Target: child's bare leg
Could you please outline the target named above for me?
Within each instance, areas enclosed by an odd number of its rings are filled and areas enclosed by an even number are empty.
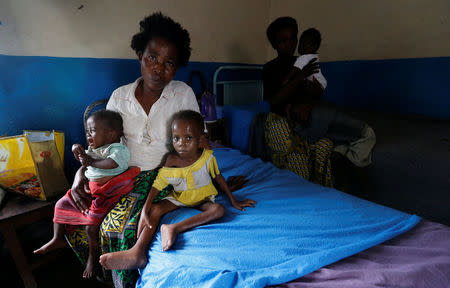
[[[177,235],[182,232],[209,222],[221,218],[225,213],[225,209],[222,205],[210,202],[206,202],[197,207],[197,208],[203,212],[180,222],[173,224],[165,224],[161,225],[161,236],[162,248],[164,251],[168,250],[172,246],[175,241]]]
[[[99,227],[97,226],[86,226],[86,231],[88,240],[89,248],[89,254],[85,269],[83,273],[83,278],[91,278],[94,276],[95,272],[96,265],[96,261],[98,254],[99,246],[98,242],[99,232]]]
[[[141,268],[147,264],[147,255],[149,244],[151,241],[162,216],[163,215],[178,208],[178,207],[169,201],[163,200],[160,202],[152,205],[150,211],[150,222],[151,227],[146,226],[142,231],[140,236],[134,246],[129,250],[110,253],[105,254],[100,256],[100,263],[104,268],[109,269],[123,270]]]
[[[54,230],[54,234],[52,239],[48,242],[38,249],[34,250],[33,254],[45,254],[50,251],[57,249],[66,247],[66,242],[64,238],[64,233],[65,231],[64,224],[54,223],[53,226]]]

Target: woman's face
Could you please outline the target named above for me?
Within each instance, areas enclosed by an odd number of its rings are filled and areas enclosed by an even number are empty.
[[[139,58],[141,65],[141,73],[144,81],[144,85],[151,90],[161,92],[164,88],[175,76],[178,66],[178,58],[177,60],[178,53],[177,49],[173,44],[162,38],[154,38],[149,41],[143,54]]]
[[[297,35],[294,29],[290,27],[284,27],[276,34],[275,43],[277,48],[276,49],[279,55],[290,56],[294,55],[297,45],[298,42]]]

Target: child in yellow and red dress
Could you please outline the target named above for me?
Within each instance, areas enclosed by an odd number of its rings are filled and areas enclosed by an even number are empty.
[[[161,225],[161,240],[163,250],[168,250],[173,245],[178,234],[187,230],[220,218],[225,214],[225,207],[215,202],[215,196],[218,194],[212,182],[213,179],[227,195],[232,205],[237,209],[242,210],[246,207],[253,207],[257,203],[252,200],[237,201],[232,194],[224,178],[220,173],[212,150],[199,148],[199,144],[204,125],[203,117],[197,112],[189,110],[184,110],[174,114],[171,122],[172,144],[174,151],[168,154],[164,166],[160,170],[143,208],[138,228],[138,239],[135,245],[129,250],[105,254],[100,257],[100,262],[106,269],[133,269],[142,267],[146,265],[148,248],[161,218],[165,214],[180,207],[193,207],[203,212],[178,223]],[[174,190],[158,203],[152,204],[159,192],[169,184],[173,186]]]
[[[123,122],[120,114],[116,112],[107,110],[95,111],[88,119],[86,134],[89,147],[87,151],[79,144],[72,145],[72,151],[76,159],[80,161],[85,170],[85,175],[89,180],[89,186],[92,198],[92,205],[85,211],[80,211],[72,198],[70,189],[55,205],[54,221],[54,235],[52,239],[40,248],[34,251],[35,254],[44,254],[54,249],[61,248],[66,245],[64,237],[65,225],[85,225],[89,244],[89,255],[83,275],[84,278],[90,278],[94,275],[98,254],[98,242],[99,226],[107,214],[119,200],[119,198],[132,190],[135,178],[141,170],[135,167],[128,169],[128,164],[130,157],[129,150],[123,145],[119,143],[123,132]]]

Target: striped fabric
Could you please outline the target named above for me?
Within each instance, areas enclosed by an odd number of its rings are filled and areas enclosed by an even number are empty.
[[[125,195],[133,189],[134,178],[140,173],[140,168],[134,167],[115,177],[103,185],[90,181],[89,185],[93,199],[89,212],[84,214],[79,211],[71,196],[71,190],[68,191],[65,196],[56,203],[53,221],[56,223],[74,225],[100,225],[106,215],[114,206],[119,200],[121,196]]]
[[[132,191],[120,198],[118,202],[106,216],[103,221],[100,227],[100,243],[102,254],[110,252],[122,251],[130,249],[136,243],[136,229],[141,210],[147,198],[150,189],[154,181],[158,174],[158,169],[148,171],[144,171],[137,175],[135,179]],[[85,226],[66,226],[66,238],[79,260],[85,265],[88,257],[88,253],[89,249]],[[103,270],[103,280],[106,282],[111,282],[115,288],[133,288],[139,276],[138,270]],[[155,199],[154,203],[159,202],[172,192],[173,187],[169,185],[162,190]]]

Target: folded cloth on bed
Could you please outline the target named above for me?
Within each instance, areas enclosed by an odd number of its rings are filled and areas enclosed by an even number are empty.
[[[128,193],[132,190],[135,177],[140,173],[140,169],[137,167],[133,167],[103,184],[91,181],[89,182],[89,186],[93,200],[87,213],[81,213],[74,202],[70,190],[55,204],[54,221],[56,223],[75,225],[100,225],[106,215],[112,208],[119,201],[120,197]]]
[[[164,252],[161,248],[160,233],[156,234],[148,254],[149,262],[145,268],[140,271],[141,275],[136,287],[261,287],[283,283],[296,279],[322,267],[359,252],[390,239],[412,228],[420,221],[419,217],[407,214],[354,197],[344,193],[308,182],[291,172],[278,169],[270,163],[265,163],[230,149],[216,149],[214,153],[221,171],[225,177],[233,175],[246,175],[250,181],[244,188],[234,193],[237,199],[251,198],[259,202],[255,208],[248,208],[243,212],[236,210],[220,194],[215,201],[222,204],[227,208],[225,217],[215,222],[195,228],[179,235],[171,250]],[[182,208],[165,215],[160,223],[175,223],[199,213],[196,209]]]

